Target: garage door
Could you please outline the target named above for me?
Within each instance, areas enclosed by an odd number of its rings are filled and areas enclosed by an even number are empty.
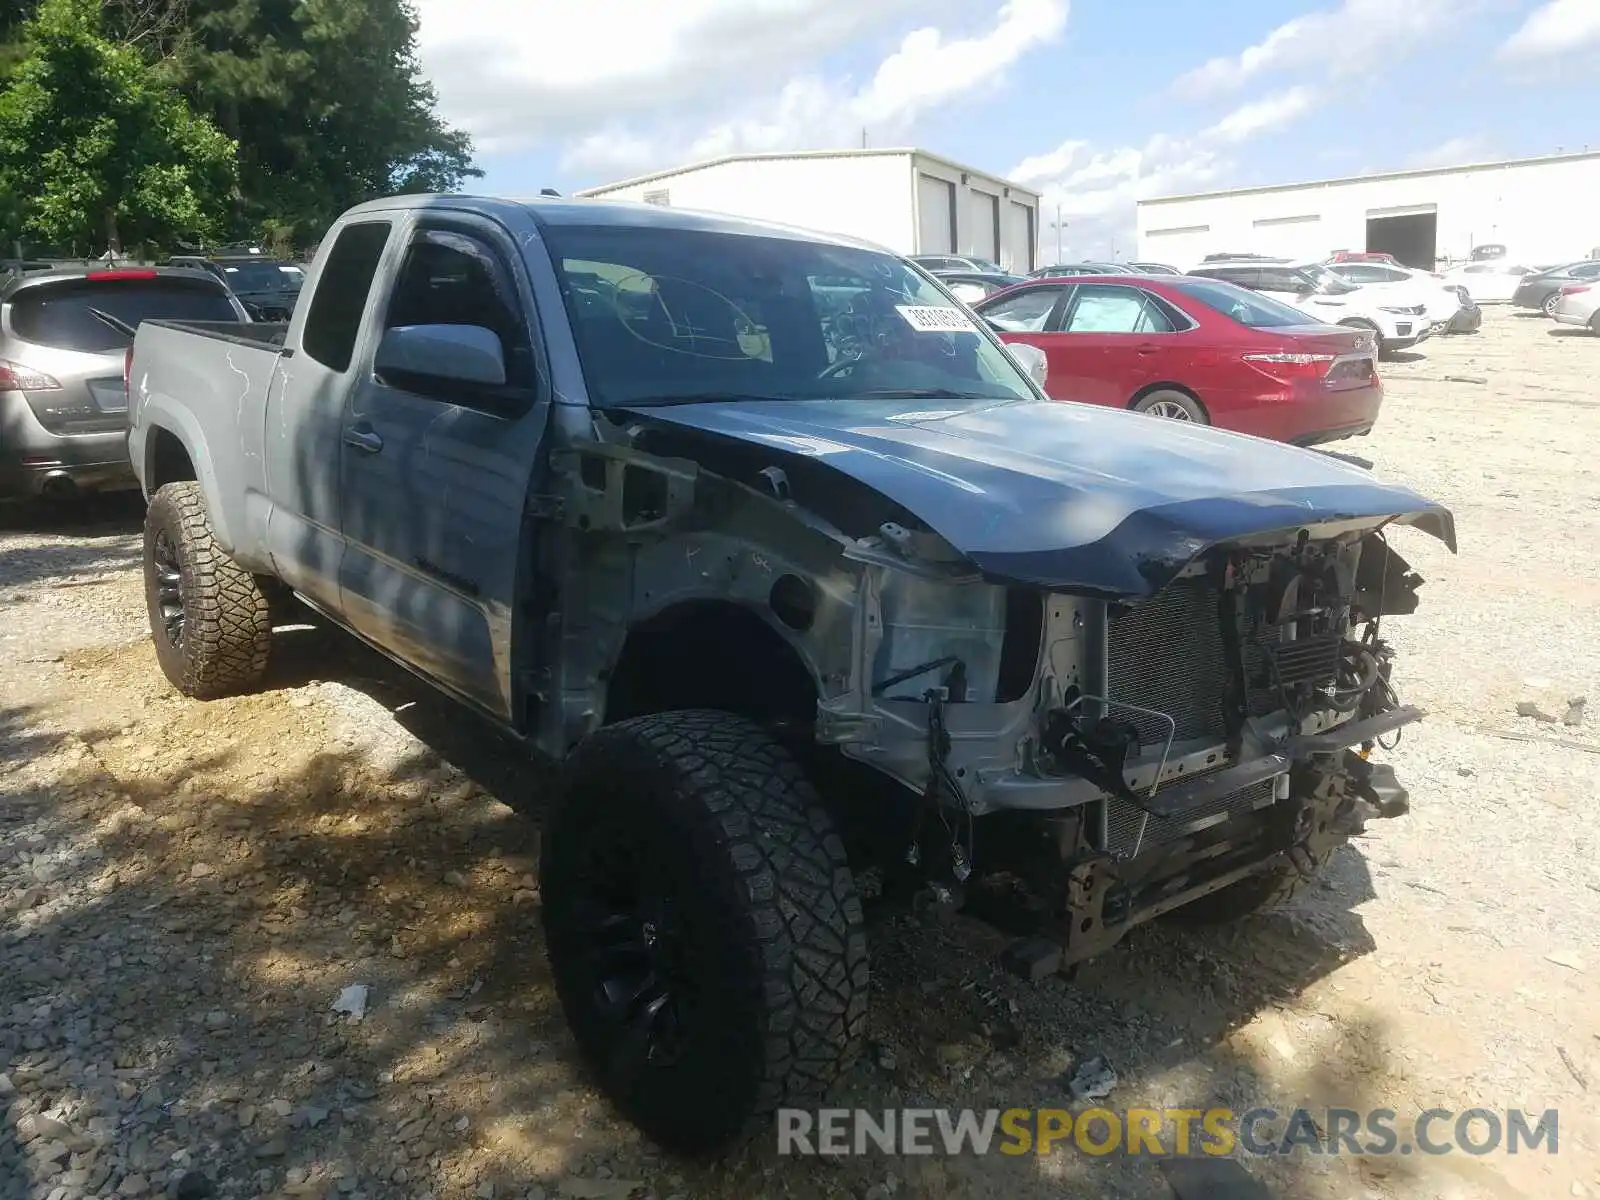
[[[1032,270],[1033,222],[1034,211],[1030,206],[1011,201],[1007,204],[1007,222],[1002,241],[1000,264],[1008,270],[1024,274]]]
[[[919,233],[917,252],[924,254],[950,253],[955,252],[954,183],[924,174],[918,174]]]
[[[966,252],[991,261],[998,261],[999,253],[998,239],[999,229],[999,197],[975,190],[969,192],[968,210],[970,214],[966,234]]]

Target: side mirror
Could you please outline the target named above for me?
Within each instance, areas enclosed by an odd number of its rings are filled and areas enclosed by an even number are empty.
[[[1006,349],[1017,363],[1033,381],[1037,385],[1042,389],[1046,383],[1048,371],[1048,360],[1045,352],[1037,347],[1023,343],[1004,343]]]
[[[483,326],[432,324],[393,327],[385,332],[375,355],[374,368],[376,373],[401,387],[445,383],[484,387],[499,387],[506,383],[504,353],[499,336]]]

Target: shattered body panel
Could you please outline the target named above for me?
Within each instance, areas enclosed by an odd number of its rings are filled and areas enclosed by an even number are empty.
[[[1016,860],[984,839],[985,819],[1027,820],[1030,837],[1053,841],[1044,924],[1071,962],[1101,951],[1134,924],[1291,861],[1311,861],[1370,817],[1404,811],[1403,790],[1366,783],[1360,748],[1423,716],[1388,688],[1388,648],[1374,637],[1379,616],[1413,611],[1420,579],[1384,541],[1385,526],[1411,523],[1455,547],[1450,512],[1331,456],[1114,413],[1049,404],[906,406],[750,402],[645,408],[601,416],[594,441],[557,456],[573,563],[563,607],[561,739],[570,746],[606,718],[607,687],[629,631],[693,604],[736,604],[764,622],[802,662],[816,693],[814,738],[964,821],[968,841],[911,853],[950,864],[954,885]],[[1354,700],[1338,689],[1352,680],[1366,687]]]

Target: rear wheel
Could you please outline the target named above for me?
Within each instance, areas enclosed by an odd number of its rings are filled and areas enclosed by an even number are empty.
[[[1186,394],[1172,389],[1165,389],[1149,393],[1133,402],[1131,408],[1135,411],[1169,419],[1204,424],[1209,424],[1205,411],[1198,401]]]
[[[152,497],[146,513],[144,555],[147,608],[158,662],[172,685],[185,695],[197,699],[211,699],[252,690],[266,673],[272,633],[269,603],[256,578],[228,557],[215,542],[199,484],[186,481],[165,485]]]
[[[865,1031],[868,971],[862,909],[842,845],[811,786],[792,757],[762,728],[733,714],[697,709],[620,721],[593,734],[569,757],[559,797],[546,820],[541,859],[544,929],[558,996],[583,1058],[617,1106],[656,1142],[679,1153],[709,1153],[725,1148],[780,1105],[817,1095],[855,1060]]]
[[[1553,317],[1556,309],[1560,302],[1561,297],[1559,292],[1553,292],[1544,299],[1542,306],[1542,310],[1547,317]]]

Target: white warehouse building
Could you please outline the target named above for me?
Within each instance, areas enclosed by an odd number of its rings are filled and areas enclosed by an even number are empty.
[[[579,191],[577,196],[636,201],[760,219],[865,239],[901,254],[970,254],[993,261],[1008,270],[1024,273],[1034,267],[1038,236],[1038,192],[919,149],[865,149],[737,154]]]
[[[1385,251],[1410,266],[1432,270],[1440,260],[1465,260],[1477,246],[1502,245],[1511,257],[1530,266],[1577,260],[1600,248],[1600,153],[1586,152],[1437,169],[1412,170],[1323,181],[1150,199],[1137,203],[1139,260],[1166,262],[1188,271],[1212,253],[1247,253],[1317,258],[1341,250]]]

